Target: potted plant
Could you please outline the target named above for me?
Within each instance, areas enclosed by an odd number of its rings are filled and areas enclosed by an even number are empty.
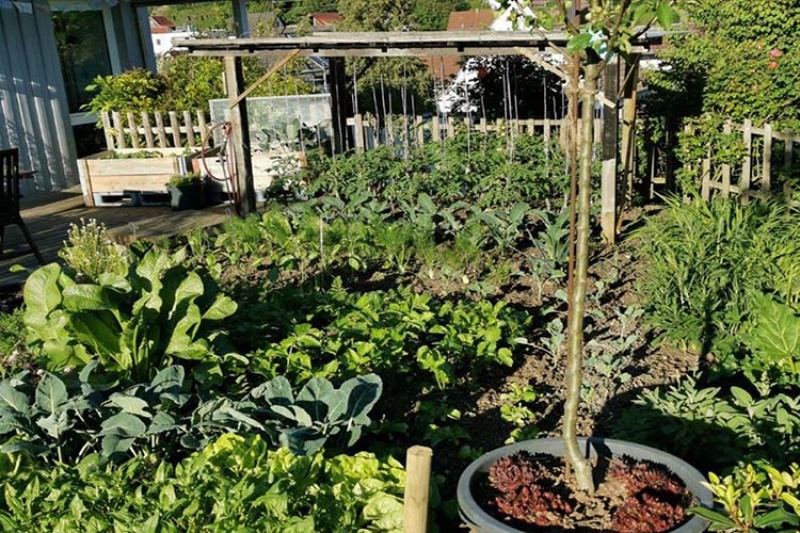
[[[559,50],[565,59],[561,67],[569,100],[570,143],[567,150],[571,174],[570,209],[571,218],[565,401],[561,439],[544,439],[519,443],[492,451],[473,462],[463,473],[458,486],[458,498],[462,516],[480,531],[505,532],[521,531],[534,525],[551,530],[572,527],[585,531],[672,531],[686,533],[704,530],[708,526],[702,518],[683,515],[683,508],[692,505],[710,506],[713,500],[710,491],[702,485],[703,476],[683,461],[648,447],[613,440],[577,438],[577,424],[583,365],[583,327],[588,276],[593,120],[598,80],[611,58],[624,57],[630,52],[632,36],[655,22],[667,29],[677,17],[672,0],[592,0],[586,10],[576,12],[570,0],[553,0],[547,7],[535,10],[529,0],[504,0],[500,3],[529,28],[551,28],[560,20],[569,38],[565,50]],[[611,502],[601,502],[611,492]],[[629,513],[618,515],[619,508]]]
[[[174,210],[200,209],[203,207],[204,199],[203,178],[197,174],[194,173],[186,175],[173,175],[168,182],[167,186],[170,196],[170,204]]]

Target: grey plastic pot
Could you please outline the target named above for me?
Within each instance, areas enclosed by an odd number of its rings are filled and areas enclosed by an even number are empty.
[[[483,455],[471,463],[463,473],[458,483],[457,496],[462,517],[472,528],[483,533],[517,533],[521,531],[495,518],[482,509],[473,496],[472,488],[479,474],[486,473],[497,460],[522,450],[558,456],[564,456],[564,447],[563,440],[559,438],[546,438],[526,441],[499,448]],[[634,458],[648,460],[663,465],[682,480],[687,488],[702,506],[711,508],[713,504],[713,496],[710,490],[702,484],[706,479],[699,471],[684,461],[657,449],[642,445],[618,440],[598,438],[579,438],[580,445],[592,457],[599,455],[605,457],[624,454]],[[701,533],[707,529],[709,522],[698,516],[694,516],[688,521],[669,533]]]

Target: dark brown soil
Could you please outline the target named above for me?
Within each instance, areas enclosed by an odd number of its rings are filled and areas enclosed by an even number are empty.
[[[520,452],[501,459],[491,468],[483,487],[486,508],[498,518],[524,531],[599,531],[619,533],[658,533],[668,531],[684,522],[687,517],[684,510],[691,502],[691,496],[680,481],[657,464],[633,459],[625,456],[601,460],[594,470],[603,476],[593,495],[576,489],[571,476],[567,475],[562,458],[547,455]]]

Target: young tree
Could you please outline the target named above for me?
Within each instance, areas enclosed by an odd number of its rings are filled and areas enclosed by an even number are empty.
[[[569,304],[567,338],[566,399],[562,424],[562,434],[565,441],[566,461],[573,469],[578,487],[587,492],[595,491],[590,462],[582,455],[577,439],[577,422],[583,363],[583,328],[588,271],[593,123],[593,115],[598,81],[607,63],[617,57],[629,55],[635,37],[655,22],[668,29],[677,18],[677,13],[673,7],[677,0],[591,0],[582,2],[577,11],[572,0],[550,0],[544,8],[533,7],[542,3],[531,0],[502,0],[503,7],[511,7],[519,23],[536,31],[549,30],[556,26],[563,28],[570,37],[562,53],[566,60],[562,68],[568,83],[569,114],[571,119],[570,144],[568,151],[573,183],[570,200],[573,226],[569,283]]]

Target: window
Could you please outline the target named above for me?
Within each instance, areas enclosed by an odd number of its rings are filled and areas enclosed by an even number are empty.
[[[53,12],[53,20],[60,61],[65,83],[68,103],[70,113],[79,113],[83,105],[89,102],[94,95],[85,88],[98,76],[113,74],[108,47],[102,11]]]

